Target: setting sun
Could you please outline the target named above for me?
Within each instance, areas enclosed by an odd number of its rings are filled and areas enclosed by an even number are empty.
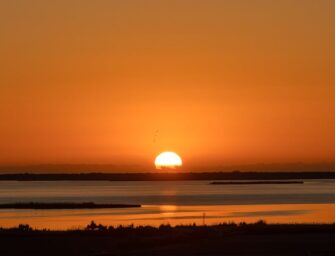
[[[166,168],[171,168],[180,167],[182,164],[182,160],[180,156],[173,152],[163,152],[156,157],[155,161],[155,165],[157,169]]]

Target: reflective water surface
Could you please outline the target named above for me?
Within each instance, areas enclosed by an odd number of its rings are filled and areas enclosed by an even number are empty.
[[[211,224],[223,222],[253,222],[261,219],[274,223],[330,223],[335,222],[335,180],[308,180],[303,184],[255,185],[209,185],[209,181],[123,182],[95,181],[62,181],[28,182],[0,181],[0,203],[19,202],[80,202],[142,204],[142,208],[114,209],[66,210],[0,210],[0,226],[7,227],[25,223],[37,228],[66,229],[84,227],[92,220],[107,225],[133,225],[188,224]]]

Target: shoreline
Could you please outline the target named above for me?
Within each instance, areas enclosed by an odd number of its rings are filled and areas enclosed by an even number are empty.
[[[31,209],[42,210],[63,209],[102,209],[123,208],[138,208],[142,207],[141,205],[137,204],[97,204],[92,202],[74,203],[64,203],[60,202],[52,203],[28,202],[30,203],[16,203],[4,204],[0,204],[0,209]]]
[[[271,185],[279,184],[277,185],[284,184],[304,184],[304,181],[274,181],[270,180],[266,181],[262,180],[263,181],[226,181],[220,182],[222,181],[216,182],[212,182],[208,184],[211,185],[268,185],[273,184]]]
[[[57,173],[59,174],[51,173],[30,173],[0,174],[0,181],[187,181],[185,180],[194,181],[204,180],[211,181],[227,180],[225,181],[238,180],[284,180],[288,181],[293,180],[325,179],[335,179],[335,172],[246,172],[234,171],[232,172],[185,172],[165,173],[161,172],[125,173]]]

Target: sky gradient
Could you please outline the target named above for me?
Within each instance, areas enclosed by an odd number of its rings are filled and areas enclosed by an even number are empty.
[[[36,0],[28,1],[0,0],[0,165],[55,164],[106,164],[143,166],[144,170],[154,166],[153,161],[159,152],[167,150],[177,152],[182,156],[185,168],[211,168],[215,166],[224,166],[264,163],[316,163],[335,162],[335,64],[334,1],[289,0],[263,1],[236,0],[226,1],[206,0],[84,1],[65,0],[52,1]]]

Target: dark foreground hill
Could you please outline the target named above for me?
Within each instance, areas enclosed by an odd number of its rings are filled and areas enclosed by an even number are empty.
[[[249,256],[277,256],[281,255],[296,256],[328,256],[335,255],[335,225],[267,225],[262,222],[254,224],[225,224],[214,226],[181,226],[173,228],[169,226],[161,226],[160,228],[146,227],[135,228],[131,227],[110,228],[91,223],[86,230],[76,231],[33,231],[28,226],[22,225],[16,229],[0,229],[0,254],[8,256],[15,255],[50,255],[77,256],[75,255],[90,256],[136,255],[177,256],[193,255],[202,256],[210,255]]]

